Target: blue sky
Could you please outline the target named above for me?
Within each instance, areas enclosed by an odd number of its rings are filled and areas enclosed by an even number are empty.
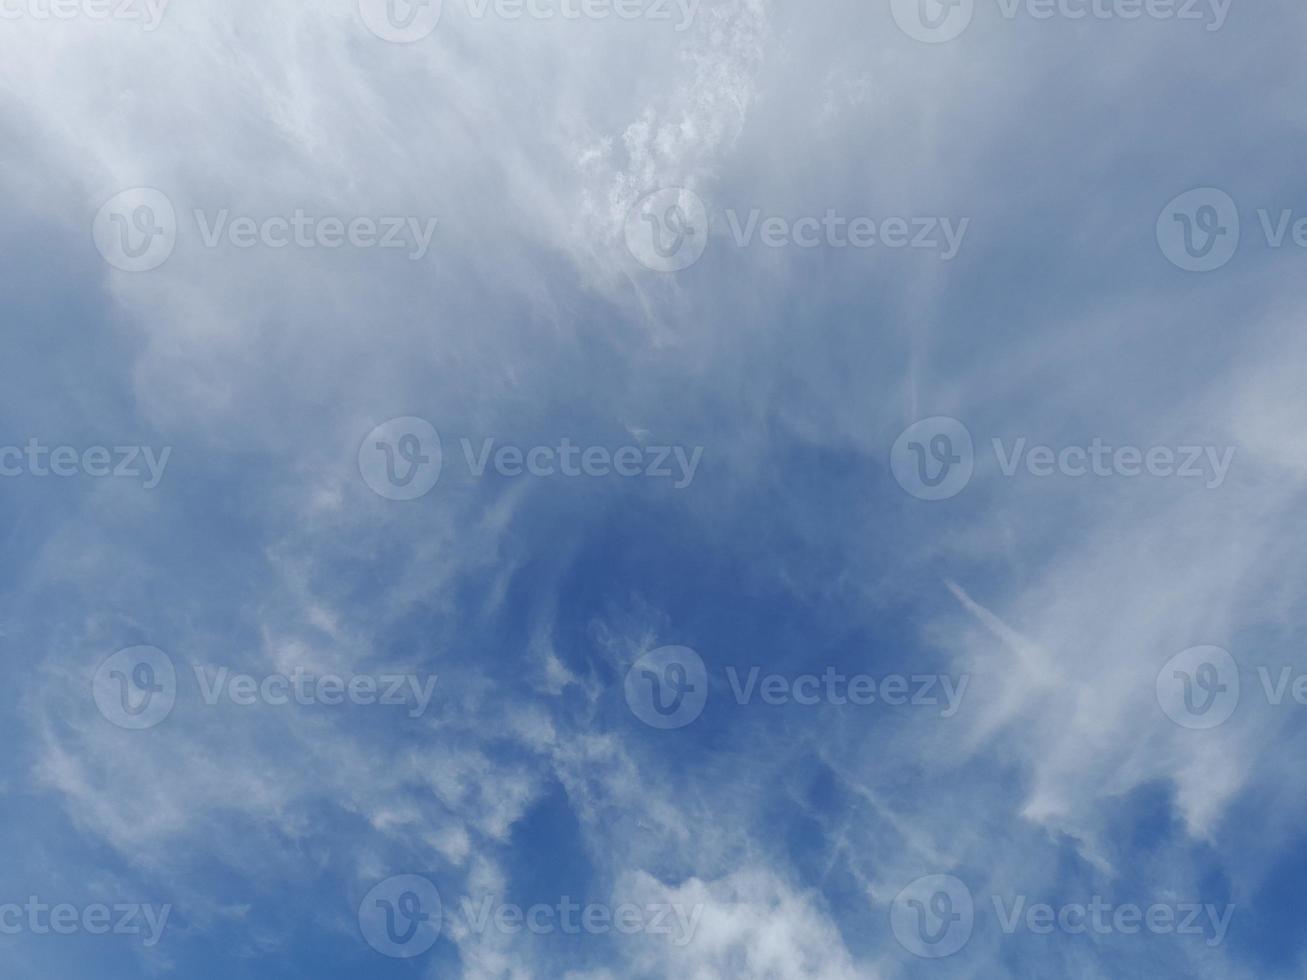
[[[103,19],[83,0],[54,19],[45,0],[11,0],[0,22],[0,235],[6,356],[0,359],[0,704],[0,973],[6,977],[449,978],[485,979],[1297,978],[1307,962],[1301,905],[1307,656],[1303,652],[1307,224],[1301,4],[1079,3],[711,0],[623,7],[542,1],[518,18],[501,2],[398,3],[129,3]],[[88,909],[168,910],[158,933],[88,927]],[[280,697],[298,677],[338,679],[346,693]],[[74,910],[65,935],[27,910],[31,900]],[[574,930],[563,925],[569,901],[599,917]],[[875,242],[847,241],[855,219]]]

